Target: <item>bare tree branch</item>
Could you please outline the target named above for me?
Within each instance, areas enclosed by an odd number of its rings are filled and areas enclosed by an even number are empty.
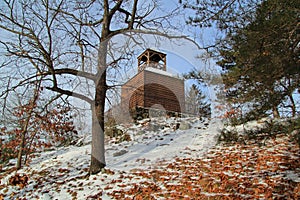
[[[83,100],[91,105],[92,105],[94,101],[86,96],[87,95],[83,95],[79,93],[74,92],[67,90],[62,89],[58,87],[46,87],[46,89],[59,93],[65,95],[75,97],[80,99]]]

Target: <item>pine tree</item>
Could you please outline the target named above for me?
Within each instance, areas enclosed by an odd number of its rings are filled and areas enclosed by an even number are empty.
[[[211,114],[211,110],[210,106],[212,106],[204,100],[206,100],[206,96],[202,93],[201,89],[198,88],[197,85],[193,84],[192,85],[188,91],[186,97],[186,111],[189,113],[194,114],[200,117],[200,118],[204,117],[205,118],[209,118]]]
[[[294,116],[295,114],[295,107],[292,95],[299,86],[299,74],[300,70],[299,59],[299,36],[297,32],[299,29],[299,17],[300,5],[299,1],[293,0],[289,1],[279,0],[269,0],[264,2],[258,7],[254,19],[244,28],[240,29],[236,32],[227,35],[227,43],[219,51],[222,58],[218,63],[224,70],[224,82],[226,86],[226,94],[231,103],[235,104],[240,103],[248,105],[249,111],[248,117],[253,118],[253,115],[262,116],[271,110],[274,117],[279,117],[278,107],[285,101],[286,97],[289,97]]]
[[[211,27],[218,28],[221,33],[218,39],[217,37],[214,44],[209,44],[205,49],[219,60],[218,64],[223,67],[224,71],[223,78],[228,103],[233,110],[235,108],[231,106],[247,108],[248,114],[245,118],[258,118],[262,116],[267,115],[272,111],[275,117],[279,117],[279,113],[278,108],[283,105],[285,107],[290,107],[293,116],[296,114],[297,110],[293,94],[299,90],[299,74],[300,70],[299,55],[299,35],[300,31],[299,22],[299,1],[295,0],[286,1],[284,0],[265,0],[267,1],[253,0],[211,1],[205,0],[189,1],[185,1],[181,1],[185,8],[195,13],[187,21],[187,23],[202,28],[207,28]]]

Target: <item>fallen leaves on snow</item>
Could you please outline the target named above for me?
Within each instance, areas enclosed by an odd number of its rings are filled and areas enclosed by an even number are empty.
[[[36,197],[27,195],[35,189],[35,195],[49,193],[50,194],[64,192],[69,194],[70,199],[101,199],[103,194],[115,199],[219,199],[300,199],[300,154],[299,147],[285,135],[279,135],[278,137],[268,140],[265,146],[259,146],[254,142],[247,142],[247,144],[236,144],[229,146],[217,146],[209,151],[203,158],[174,158],[174,160],[164,160],[146,169],[134,169],[126,172],[106,169],[97,175],[87,177],[85,169],[77,173],[77,176],[70,178],[71,170],[66,168],[58,168],[56,173],[51,172],[46,169],[26,175],[31,180],[30,184],[25,183],[12,192],[8,193],[5,187],[13,187],[12,184],[5,183],[1,183],[0,188],[4,194],[0,195],[0,199],[5,199],[21,197],[25,189],[27,197]],[[186,147],[186,151],[194,152]],[[28,187],[31,184],[33,190]]]
[[[107,193],[116,199],[156,199],[160,198],[181,199],[262,199],[279,199],[283,198],[288,199],[300,199],[300,170],[299,147],[288,139],[288,137],[283,135],[267,142],[266,146],[259,147],[254,143],[250,143],[246,145],[237,144],[232,146],[223,146],[217,147],[209,152],[205,159],[201,158],[196,159],[184,158],[177,158],[171,163],[166,161],[153,169],[143,170],[133,170],[132,174],[135,178],[139,177],[140,182],[133,184],[124,177],[121,179],[122,183],[120,189],[111,190]],[[295,177],[288,177],[291,172]],[[126,187],[127,189],[121,189]]]

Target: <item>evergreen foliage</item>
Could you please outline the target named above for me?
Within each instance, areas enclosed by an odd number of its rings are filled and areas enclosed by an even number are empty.
[[[243,122],[263,117],[272,113],[274,117],[280,117],[279,108],[290,109],[291,116],[297,115],[297,107],[294,95],[298,93],[300,84],[299,80],[300,64],[299,60],[300,28],[299,21],[300,5],[299,1],[295,0],[286,1],[284,0],[249,1],[245,0],[221,1],[214,1],[198,0],[196,1],[181,1],[185,8],[194,11],[194,16],[190,17],[187,23],[197,26],[207,28],[212,26],[218,28],[223,34],[214,42],[216,43],[206,48],[212,55],[217,56],[217,64],[222,67],[223,71],[222,75],[224,84],[227,102],[230,108],[239,110],[242,114],[237,121]],[[196,76],[202,79],[202,76]]]
[[[224,70],[223,78],[225,84],[228,100],[233,104],[237,104],[241,103],[248,106],[249,111],[245,117],[251,119],[255,116],[257,118],[261,117],[269,111],[272,110],[274,117],[279,117],[278,107],[284,103],[289,99],[289,105],[292,109],[292,115],[295,116],[296,112],[296,106],[293,98],[293,94],[299,87],[299,74],[300,70],[299,55],[299,35],[297,30],[299,30],[299,15],[300,5],[299,1],[268,0],[263,2],[257,9],[254,20],[249,23],[245,28],[240,29],[234,33],[228,33],[226,42],[219,51],[222,58],[218,63]]]
[[[206,101],[206,97],[202,92],[200,88],[195,84],[192,84],[186,95],[186,111],[189,113],[195,114],[201,118],[203,117],[205,118],[209,118],[211,115],[211,104]]]

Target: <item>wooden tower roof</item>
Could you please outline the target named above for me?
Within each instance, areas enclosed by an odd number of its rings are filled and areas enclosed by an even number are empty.
[[[150,49],[146,49],[142,54],[138,56],[138,72],[143,71],[146,67],[150,67],[159,69],[165,71],[166,71],[166,54]]]

